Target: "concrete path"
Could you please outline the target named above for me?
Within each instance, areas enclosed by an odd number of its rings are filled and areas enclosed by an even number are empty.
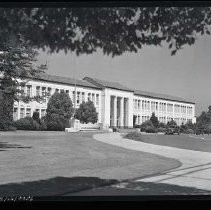
[[[104,134],[97,134],[93,136],[95,140],[113,145],[133,150],[145,152],[164,156],[165,157],[171,158],[179,160],[182,164],[182,166],[178,168],[164,172],[154,176],[147,177],[137,180],[137,182],[146,182],[163,183],[176,185],[190,187],[194,187],[198,189],[207,190],[211,191],[211,153],[205,152],[196,151],[171,147],[156,145],[135,141],[128,139],[123,139],[119,133],[108,133]]]

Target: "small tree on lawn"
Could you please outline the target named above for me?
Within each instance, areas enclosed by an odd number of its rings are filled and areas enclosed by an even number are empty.
[[[158,128],[159,124],[158,118],[156,117],[154,112],[153,112],[151,117],[150,120],[153,124],[155,128]]]
[[[86,102],[82,102],[84,103],[80,104],[80,107],[76,110],[76,114],[75,115],[76,119],[80,120],[80,122],[85,123],[90,123],[88,122],[95,123],[96,123],[98,119],[98,112],[97,114],[96,109],[92,101],[88,101]]]
[[[48,131],[49,130],[64,130],[65,128],[65,127],[69,126],[69,120],[72,116],[74,111],[72,102],[68,94],[64,92],[59,93],[55,92],[49,100],[47,107],[46,114],[46,118],[45,118]]]

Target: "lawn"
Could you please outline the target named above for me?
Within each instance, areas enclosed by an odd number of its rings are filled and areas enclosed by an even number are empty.
[[[201,134],[200,136],[194,135],[183,134],[177,135],[171,135],[151,134],[142,134],[135,132],[131,133],[130,133],[126,136],[125,134],[124,137],[126,138],[147,143],[159,145],[174,147],[184,149],[199,151],[207,152],[211,152],[211,136],[207,135],[202,136]]]
[[[92,138],[94,132],[65,133],[65,132],[19,131],[15,132],[1,133],[0,138],[0,195],[9,193],[18,194],[26,192],[35,195],[55,195],[77,190],[73,186],[73,180],[86,180],[88,181],[82,183],[75,181],[78,189],[99,185],[103,185],[107,183],[130,179],[143,177],[147,175],[158,173],[173,168],[177,167],[181,164],[176,160],[170,159],[152,154],[129,150],[99,142]],[[58,192],[54,189],[59,189]]]

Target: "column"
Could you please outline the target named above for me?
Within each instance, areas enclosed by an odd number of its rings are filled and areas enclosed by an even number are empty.
[[[126,98],[124,98],[124,126],[127,126],[128,128],[128,99]]]
[[[117,126],[117,98],[118,97],[114,96],[113,101],[113,126]]]
[[[120,98],[120,126],[123,127],[124,127],[124,98]]]
[[[111,96],[109,95],[105,95],[107,94],[103,93],[102,96],[103,103],[102,104],[103,108],[102,106],[103,114],[103,121],[104,125],[106,125],[110,126],[110,122],[111,108],[110,110]]]

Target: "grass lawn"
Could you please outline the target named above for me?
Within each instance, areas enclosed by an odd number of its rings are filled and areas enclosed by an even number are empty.
[[[184,134],[176,135],[171,135],[151,134],[143,134],[136,132],[132,132],[127,134],[123,134],[124,139],[125,138],[143,142],[153,144],[167,146],[179,148],[184,149],[199,151],[207,152],[211,152],[211,136],[206,135],[202,136]]]
[[[8,132],[0,134],[0,195],[7,195],[12,193],[14,195],[26,194],[35,195],[56,195],[76,191],[80,189],[89,188],[129,179],[138,178],[157,173],[180,166],[180,163],[176,160],[163,157],[147,153],[129,150],[122,148],[102,143],[95,140],[92,137],[95,132],[82,132],[76,133],[54,132],[30,131],[18,131],[16,132]]]

